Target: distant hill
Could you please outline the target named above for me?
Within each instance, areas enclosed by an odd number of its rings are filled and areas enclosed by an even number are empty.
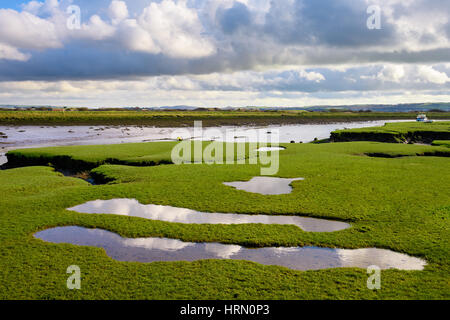
[[[198,107],[183,105],[179,105],[177,106],[170,106],[152,107],[146,108],[144,109],[155,110],[194,110],[200,108]]]
[[[440,112],[438,111],[446,112],[450,112],[450,103],[416,103],[412,104],[401,104],[389,105],[385,104],[365,105],[352,105],[330,106],[322,106],[300,107],[252,107],[253,108],[261,110],[296,110],[319,111],[324,111],[335,110],[346,111],[344,110],[353,111],[362,111],[385,112],[411,112],[416,111],[420,112],[431,111]]]
[[[179,111],[184,110],[188,111],[204,109],[212,110],[216,109],[223,110],[259,110],[263,111],[280,110],[286,111],[287,110],[323,111],[361,111],[384,112],[425,112],[429,111],[438,112],[450,112],[450,102],[448,103],[423,103],[401,104],[396,104],[392,105],[384,104],[352,105],[330,106],[287,107],[266,107],[256,106],[219,108],[213,107],[205,108],[185,105],[150,107],[144,107],[140,108],[134,107],[112,108],[116,110],[122,109],[127,110],[177,110]],[[60,109],[65,107],[46,106],[0,105],[0,109],[26,109],[49,108]],[[101,110],[106,108],[97,108]],[[69,107],[73,109],[77,107]]]

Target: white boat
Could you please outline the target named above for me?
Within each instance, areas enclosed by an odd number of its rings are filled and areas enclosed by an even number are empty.
[[[416,119],[417,122],[421,122],[430,123],[434,121],[428,119],[426,115],[427,114],[419,114]]]

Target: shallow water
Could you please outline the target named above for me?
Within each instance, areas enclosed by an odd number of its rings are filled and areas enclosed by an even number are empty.
[[[3,152],[20,148],[50,147],[56,146],[114,144],[159,141],[176,141],[172,138],[174,131],[181,128],[160,128],[140,126],[0,126],[0,132],[4,133],[5,137],[0,138],[0,144]],[[266,142],[271,141],[272,132],[279,131],[279,143],[300,142],[311,142],[314,138],[323,139],[329,138],[331,132],[338,129],[380,126],[390,122],[404,122],[409,120],[382,120],[378,121],[348,122],[344,123],[288,125],[271,125],[263,127],[247,126],[229,126],[205,128],[203,140],[214,140],[230,142]],[[257,132],[256,139],[240,139],[239,136],[247,136],[249,132],[253,132]],[[187,138],[194,137],[194,128],[182,128],[191,134]],[[225,133],[231,129],[234,133],[227,137]],[[7,163],[7,158],[0,158],[0,162]],[[224,138],[217,137],[217,133],[221,134]]]
[[[277,125],[270,125],[262,127],[222,127],[225,128],[231,128],[235,129],[234,137],[245,136],[249,136],[248,131],[257,130],[256,139],[222,139],[228,142],[239,141],[258,142],[269,142],[271,137],[275,132],[279,132],[279,143],[289,143],[293,141],[297,143],[301,142],[305,143],[313,141],[316,138],[320,140],[329,138],[331,133],[336,130],[344,129],[361,128],[367,127],[382,126],[386,123],[393,122],[405,122],[405,120],[383,120],[381,121],[370,121],[354,122],[340,123],[318,124]],[[207,139],[213,138],[213,136],[207,136]],[[268,138],[261,139],[266,136]],[[217,128],[220,130],[223,128]]]
[[[248,181],[224,182],[225,185],[233,187],[237,189],[253,193],[257,193],[265,195],[276,195],[287,194],[291,193],[293,189],[291,185],[292,182],[297,181],[304,180],[304,178],[291,178],[263,177],[254,177]]]
[[[262,147],[258,149],[255,151],[261,152],[278,151],[285,150],[285,148],[281,147]]]
[[[422,270],[426,264],[424,260],[388,250],[375,248],[357,249],[339,249],[312,247],[274,247],[255,249],[250,249],[235,245],[228,245],[217,243],[201,243],[183,242],[179,240],[162,238],[123,238],[114,233],[99,229],[88,229],[80,227],[58,227],[36,233],[34,237],[48,242],[57,243],[67,243],[76,245],[89,246],[104,248],[109,256],[115,260],[124,261],[149,262],[164,261],[193,261],[207,259],[222,259],[245,260],[251,261],[266,265],[276,265],[298,270],[314,270],[331,268],[350,267],[366,268],[374,264],[382,269],[394,268],[404,270]]]
[[[91,214],[112,214],[137,217],[170,222],[190,224],[253,224],[257,223],[266,224],[295,225],[305,231],[314,232],[331,232],[346,229],[350,227],[348,223],[337,221],[304,217],[290,216],[258,215],[235,214],[229,213],[206,213],[184,208],[149,204],[149,205],[140,204],[136,199],[114,199],[110,200],[96,200],[67,209],[75,212]]]
[[[7,137],[1,139],[0,143],[10,148],[27,147],[37,147],[67,145],[104,144],[111,144],[131,142],[156,141],[170,140],[174,131],[180,128],[161,128],[138,126],[0,126],[0,132],[4,132]],[[388,122],[404,122],[404,120],[384,120],[380,121],[371,121],[324,124],[289,125],[271,125],[264,127],[240,126],[229,126],[206,128],[205,129],[215,129],[215,131],[224,134],[226,130],[232,129],[236,132],[225,140],[231,142],[236,141],[241,132],[244,136],[248,130],[258,130],[258,137],[270,136],[269,132],[278,130],[280,134],[280,143],[288,143],[292,141],[299,142],[309,142],[316,138],[321,139],[328,138],[331,132],[335,130],[347,128],[356,128],[376,126],[381,126]],[[216,138],[214,134],[205,134],[204,139],[209,140]],[[189,131],[193,137],[194,128],[182,128]]]

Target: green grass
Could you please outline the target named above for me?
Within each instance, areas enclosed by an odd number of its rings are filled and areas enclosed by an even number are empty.
[[[201,120],[205,126],[248,124],[295,123],[350,121],[378,120],[389,119],[415,119],[418,113],[410,113],[400,112],[396,113],[382,112],[308,112],[295,110],[265,111],[239,110],[227,111],[223,110],[185,111],[64,111],[35,111],[13,110],[0,110],[0,125],[138,125],[163,126],[180,126],[187,125],[191,126],[194,120]],[[431,112],[427,115],[433,119],[450,119],[450,112]]]
[[[50,163],[58,168],[73,169],[80,171],[94,168],[104,163],[143,166],[148,166],[162,164],[172,164],[171,154],[172,150],[179,142],[149,142],[147,143],[131,143],[111,145],[95,145],[54,147],[23,149],[14,150],[7,153],[8,161],[8,166],[13,167],[32,165],[46,165]],[[237,159],[238,155],[237,150],[239,144],[235,144],[204,141],[206,142],[199,142],[203,151],[209,145],[220,147],[224,149],[223,160],[232,159]],[[191,161],[194,161],[195,146],[193,142],[186,141],[191,147]],[[234,154],[227,155],[225,151],[229,145],[233,145],[236,150]],[[239,155],[243,158],[248,158],[250,150],[247,143],[245,146],[245,154]],[[205,157],[204,161],[211,161],[215,154]],[[253,153],[252,156],[257,155]]]
[[[8,162],[10,167],[16,167],[30,165],[44,165],[51,164],[59,168],[70,169],[77,169],[81,171],[94,168],[104,164],[118,164],[138,166],[148,166],[162,164],[172,164],[171,155],[171,151],[179,142],[151,142],[147,143],[133,143],[109,145],[97,145],[52,147],[38,148],[18,149],[7,152]],[[439,148],[428,146],[407,146],[403,147],[387,144],[370,144],[366,151],[360,147],[354,149],[354,154],[394,157],[417,155],[422,156],[450,156],[450,150],[443,147]],[[257,155],[254,153],[250,154],[250,144],[234,144],[234,154],[226,154],[227,146],[231,143],[223,143],[222,146],[224,152],[223,160],[237,158],[237,153],[238,145],[245,145],[245,153],[244,158]],[[327,146],[328,150],[336,150],[338,153],[342,145],[336,144]],[[194,161],[194,145],[191,141],[191,160]],[[202,150],[212,143],[210,142],[202,142]],[[204,161],[210,161],[212,157],[206,157]],[[253,145],[251,150],[256,150],[255,144]],[[346,147],[345,152],[349,152],[350,148]],[[284,146],[291,146],[291,144],[284,144]],[[219,144],[215,142],[216,147]],[[287,152],[281,151],[283,154]]]
[[[450,148],[450,140],[437,140],[433,141],[432,145],[435,146],[443,146],[449,148]]]
[[[346,141],[369,141],[392,142],[431,142],[434,140],[446,140],[450,139],[450,121],[443,121],[441,122],[426,123],[414,122],[392,123],[388,123],[381,127],[359,128],[354,129],[338,130],[331,133],[331,140],[339,142]]]
[[[5,299],[450,299],[450,167],[448,158],[431,156],[421,157],[416,155],[448,148],[440,147],[363,142],[321,144],[289,144],[281,153],[279,177],[304,177],[305,181],[295,181],[293,193],[286,195],[266,196],[244,192],[222,185],[224,181],[247,180],[259,174],[259,165],[169,165],[145,167],[107,164],[94,170],[107,177],[112,181],[105,185],[92,186],[80,179],[65,177],[48,167],[27,167],[0,171],[0,280],[0,298]],[[428,263],[424,271],[382,270],[381,290],[373,291],[366,288],[366,270],[351,268],[301,272],[243,261],[209,260],[193,262],[160,262],[147,264],[114,261],[102,249],[61,244],[52,244],[33,238],[33,233],[50,227],[70,225],[107,229],[127,237],[168,237],[187,241],[232,243],[251,247],[274,246],[314,246],[352,248],[374,247],[390,249],[426,259]],[[293,226],[265,225],[188,225],[121,216],[79,214],[64,209],[92,199],[135,198],[141,202],[190,208],[207,212],[225,212],[300,215],[349,221],[353,228],[331,233],[310,233]],[[66,289],[66,267],[79,264],[82,274],[82,289],[73,291]],[[370,157],[365,155],[384,152],[404,156],[392,159]]]

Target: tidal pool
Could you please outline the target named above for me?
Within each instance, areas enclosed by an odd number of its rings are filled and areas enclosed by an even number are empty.
[[[116,260],[123,261],[145,262],[168,261],[193,261],[207,259],[222,259],[245,260],[267,265],[277,265],[296,270],[313,270],[346,267],[366,268],[374,264],[382,269],[422,270],[426,264],[425,260],[384,249],[371,248],[359,249],[339,249],[312,247],[274,247],[251,249],[235,245],[229,245],[218,243],[200,243],[184,242],[179,240],[163,238],[124,238],[114,233],[99,229],[91,229],[72,226],[70,227],[58,227],[42,231],[35,234],[36,238],[53,243],[65,243],[83,246],[91,246],[105,249],[107,255]]]
[[[225,185],[233,187],[237,189],[253,193],[257,193],[265,195],[275,195],[288,194],[292,192],[291,182],[297,181],[304,180],[304,178],[292,178],[290,179],[286,178],[268,177],[254,177],[248,181],[224,182]]]
[[[112,214],[137,217],[170,222],[190,224],[253,224],[257,223],[266,224],[294,225],[305,231],[314,232],[330,232],[342,230],[351,227],[348,223],[323,219],[293,216],[265,215],[256,215],[225,213],[209,213],[201,212],[185,208],[180,208],[168,206],[150,204],[145,206],[134,199],[113,199],[111,200],[97,200],[88,202],[68,209],[79,213],[96,214]]]

